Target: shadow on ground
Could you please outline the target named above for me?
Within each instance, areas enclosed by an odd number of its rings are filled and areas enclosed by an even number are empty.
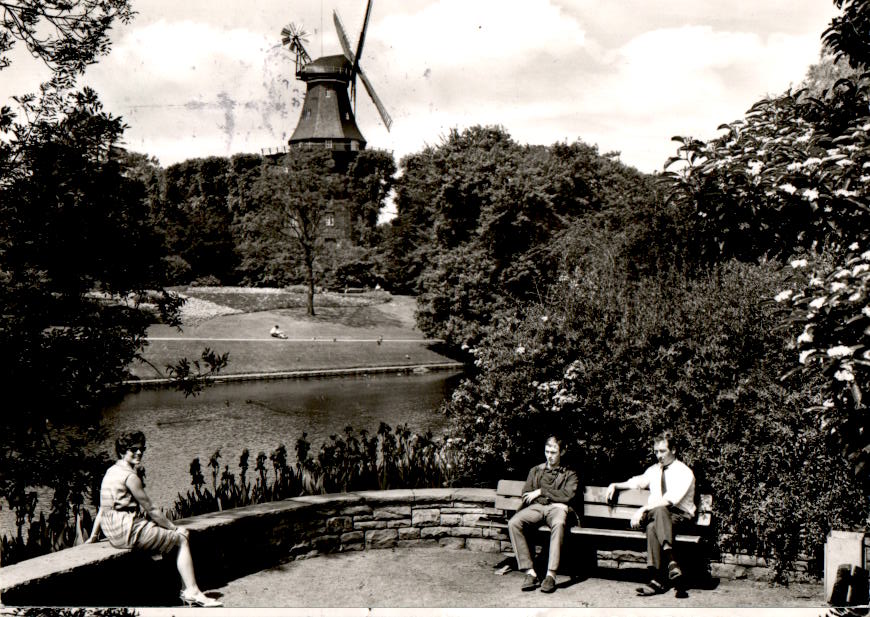
[[[213,591],[229,607],[414,607],[437,608],[464,607],[634,607],[642,608],[745,607],[820,607],[824,613],[823,587],[815,584],[793,584],[788,587],[772,586],[762,582],[721,580],[709,589],[690,589],[688,598],[678,599],[671,593],[650,597],[638,597],[635,591],[643,572],[600,571],[590,577],[559,575],[555,593],[521,592],[522,573],[513,571],[501,576],[498,572],[503,555],[433,547],[420,547],[335,554],[291,562],[232,581]]]

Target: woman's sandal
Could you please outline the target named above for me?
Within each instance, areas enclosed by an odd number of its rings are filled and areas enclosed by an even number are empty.
[[[665,589],[663,585],[657,581],[654,580],[646,584],[641,587],[636,588],[637,595],[642,596],[652,596],[661,594],[665,592]]]
[[[207,596],[200,591],[200,592],[192,594],[187,594],[186,591],[181,591],[180,597],[186,606],[211,607],[222,607],[223,603]]]

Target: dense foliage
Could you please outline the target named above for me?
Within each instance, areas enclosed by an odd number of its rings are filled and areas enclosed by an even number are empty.
[[[137,161],[137,172],[147,184],[150,221],[163,239],[167,273],[175,284],[239,284],[261,286],[281,286],[307,282],[309,277],[305,247],[311,242],[299,242],[296,237],[280,240],[265,223],[270,205],[274,205],[271,195],[268,177],[280,159],[249,154],[186,160],[163,169],[139,155],[131,154]],[[288,155],[294,166],[327,180],[319,210],[314,266],[317,280],[326,285],[337,286],[375,285],[383,280],[373,251],[380,237],[377,228],[378,217],[391,189],[395,167],[392,155],[381,150],[366,150],[351,160],[312,161],[327,151],[296,151]],[[327,215],[331,215],[330,226],[326,224]]]
[[[785,277],[780,267],[727,262],[698,277],[686,277],[680,273],[632,280],[626,261],[599,254],[582,259],[552,290],[546,300],[512,316],[503,316],[474,351],[477,375],[460,386],[447,407],[457,436],[467,441],[464,481],[491,485],[500,477],[520,477],[541,458],[541,447],[548,433],[560,433],[569,441],[569,460],[588,484],[605,484],[630,477],[654,462],[648,437],[666,425],[684,436],[688,446],[681,455],[695,469],[701,491],[713,493],[721,549],[747,549],[775,557],[782,569],[799,554],[809,554],[820,566],[822,539],[830,528],[859,524],[869,513],[844,459],[826,447],[824,434],[813,423],[809,405],[818,401],[811,382],[778,383],[779,375],[789,367],[786,337],[777,328],[781,315],[769,299]]]
[[[814,97],[802,90],[757,102],[744,119],[722,126],[726,134],[708,143],[682,138],[678,155],[668,162],[677,167],[664,178],[669,195],[667,216],[685,221],[697,260],[709,262],[731,257],[747,260],[774,257],[814,269],[811,276],[785,283],[777,299],[793,308],[791,332],[799,349],[792,357],[805,378],[824,373],[824,403],[816,407],[817,416],[851,462],[858,477],[870,488],[870,415],[862,396],[870,387],[870,340],[867,275],[870,222],[870,112],[870,74],[865,73],[866,47],[859,44],[853,29],[867,22],[868,4],[845,2],[847,8],[826,33],[825,40],[857,70],[831,72],[842,76]]]
[[[589,483],[605,483],[637,473],[651,461],[648,439],[654,430],[672,426],[689,440],[683,455],[696,470],[701,488],[715,494],[721,549],[745,549],[772,557],[781,574],[799,553],[812,557],[818,569],[827,530],[865,525],[870,511],[866,467],[870,454],[866,400],[870,362],[868,291],[870,256],[868,249],[868,76],[863,74],[866,30],[867,3],[838,2],[845,10],[824,37],[851,68],[833,64],[811,72],[809,88],[758,101],[742,119],[722,126],[723,136],[707,142],[680,136],[678,151],[656,181],[661,200],[648,190],[646,206],[612,219],[614,226],[592,225],[589,216],[563,217],[554,239],[536,236],[535,266],[540,299],[518,296],[495,274],[505,271],[475,224],[494,201],[480,198],[510,191],[511,175],[500,177],[495,163],[482,174],[475,158],[454,169],[460,202],[459,231],[413,247],[430,263],[415,280],[421,291],[420,326],[471,347],[475,369],[447,406],[455,435],[467,441],[465,477],[488,485],[507,474],[519,477],[538,459],[547,432],[562,432],[573,445],[574,463]],[[396,202],[429,215],[428,226],[439,231],[438,210],[424,208],[425,199]],[[560,247],[563,258],[547,269],[548,242]],[[427,179],[437,189],[436,178],[408,167],[411,177]],[[431,204],[453,204],[436,190]],[[483,138],[486,150],[503,151]],[[425,225],[414,231],[425,239]]]
[[[640,174],[614,160],[613,155],[599,155],[596,148],[580,143],[546,146],[520,146],[500,127],[475,127],[461,132],[454,130],[440,145],[402,159],[402,173],[395,186],[398,215],[383,245],[392,287],[418,291],[418,326],[429,335],[445,338],[454,347],[474,345],[494,314],[508,306],[540,297],[554,279],[565,249],[560,233],[580,223],[591,229],[624,230],[653,205],[652,185]]]

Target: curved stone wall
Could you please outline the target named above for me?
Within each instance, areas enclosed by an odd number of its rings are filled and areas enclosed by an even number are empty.
[[[191,530],[191,543],[198,580],[205,589],[218,587],[235,578],[296,559],[314,557],[325,553],[426,545],[499,553],[511,551],[508,535],[501,530],[474,526],[480,515],[500,513],[493,506],[496,491],[489,489],[412,489],[305,496],[188,518],[181,522]],[[143,553],[114,549],[105,541],[95,544],[83,545],[0,568],[0,597],[5,605],[145,606],[178,605],[177,592],[180,585],[173,558],[155,559]],[[745,555],[725,556],[712,564],[713,576],[769,580],[771,573],[764,560]],[[598,567],[621,569],[644,567],[645,556],[643,552],[598,550]],[[805,573],[806,564],[797,564]]]
[[[214,587],[241,576],[295,559],[312,557],[325,553],[423,545],[432,545],[491,552],[510,551],[508,536],[500,531],[473,526],[480,515],[497,512],[493,507],[495,492],[490,489],[422,489],[360,492],[301,497],[197,516],[181,522],[191,530],[191,545],[199,581],[204,588]],[[177,604],[178,577],[173,559],[155,559],[137,552],[114,549],[105,542],[83,545],[46,555],[0,569],[0,597],[5,605],[74,605],[81,606]]]

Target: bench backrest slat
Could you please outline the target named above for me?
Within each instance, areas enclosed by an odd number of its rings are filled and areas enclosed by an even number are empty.
[[[629,520],[637,508],[646,504],[649,496],[649,490],[623,490],[617,492],[618,500],[616,504],[611,505],[606,502],[606,495],[607,487],[595,486],[586,486],[584,490],[583,516],[589,518],[620,519]],[[498,482],[495,507],[506,512],[512,513],[520,508],[522,504],[522,490],[524,486],[524,481],[503,479]],[[712,495],[704,494],[699,497],[697,509],[697,516],[694,524],[699,527],[705,527],[711,525],[712,515]]]
[[[649,491],[643,490],[623,490],[617,492],[618,502],[619,505],[638,507],[645,505],[649,497]],[[589,486],[584,489],[584,502],[595,504],[607,504],[606,497],[607,487]]]

